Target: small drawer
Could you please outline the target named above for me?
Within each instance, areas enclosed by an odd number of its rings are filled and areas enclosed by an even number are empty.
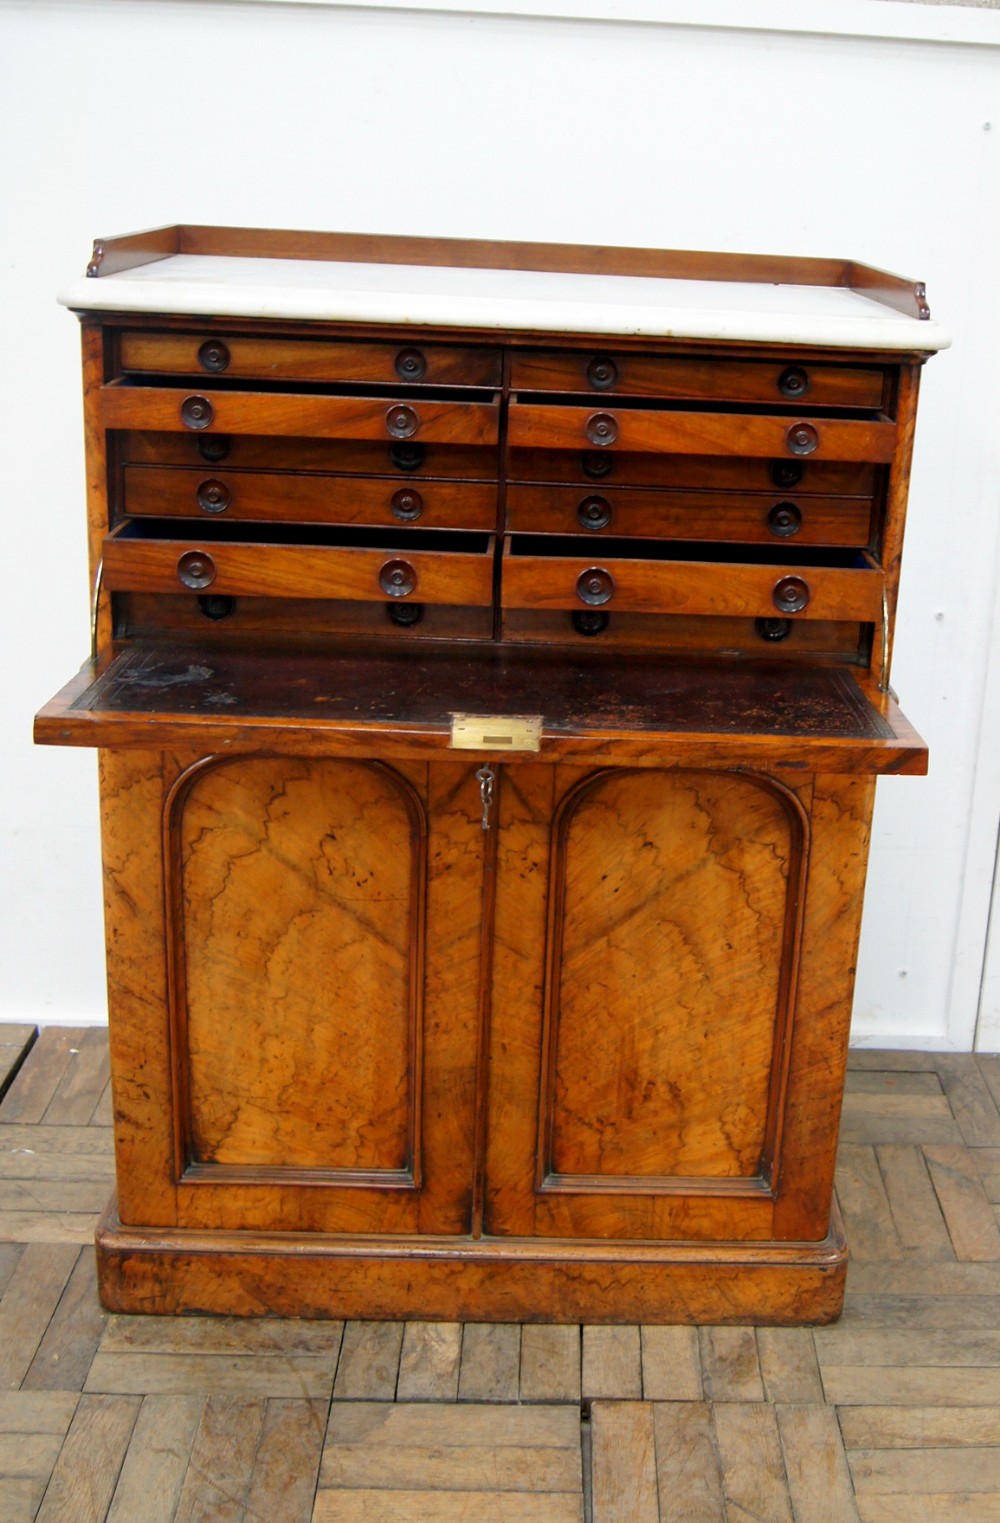
[[[505,540],[502,576],[502,601],[504,609],[600,609],[606,612],[711,615],[745,618],[806,618],[833,621],[877,622],[882,616],[883,573],[868,552],[824,550],[777,556],[749,547],[727,553],[713,549],[711,560],[693,546],[682,552],[668,545],[642,545],[619,539],[600,542],[589,557],[578,541],[509,534]]]
[[[871,502],[865,499],[811,496],[798,498],[785,494],[758,494],[664,491],[608,487],[589,490],[568,486],[510,484],[506,496],[506,526],[509,531],[538,534],[584,534],[598,538],[628,536],[697,541],[729,541],[769,544],[864,546],[870,539]]]
[[[869,410],[882,408],[885,391],[885,371],[877,366],[815,364],[791,356],[765,361],[728,360],[699,356],[657,356],[590,350],[541,350],[513,354],[510,385],[518,390],[657,397],[677,399],[799,405]]]
[[[119,457],[123,464],[191,465],[204,470],[206,466],[248,470],[319,471],[330,473],[392,475],[401,481],[428,477],[496,481],[498,464],[495,448],[416,442],[377,443],[361,441],[221,434],[214,431],[200,434],[134,431],[117,434]]]
[[[496,528],[497,495],[495,486],[487,483],[432,482],[400,482],[398,478],[359,477],[175,468],[128,466],[124,472],[124,511],[129,515],[301,523],[348,523],[443,529],[464,529],[491,532]]]
[[[878,467],[862,462],[831,462],[782,458],[770,460],[698,456],[623,453],[617,450],[576,450],[519,449],[507,451],[508,481],[581,483],[599,490],[602,483],[636,486],[660,486],[669,488],[750,492],[793,491],[798,495],[813,493],[825,494],[871,496],[877,485]]]
[[[102,387],[100,395],[100,422],[106,428],[174,431],[199,436],[252,434],[407,443],[493,445],[498,441],[499,401],[474,402],[282,393],[230,392],[179,387],[145,387],[113,382]]]
[[[419,533],[401,538],[390,531],[313,528],[253,529],[233,524],[199,525],[197,534],[183,538],[176,522],[136,519],[124,523],[103,541],[104,581],[110,591],[211,594],[217,596],[328,598],[368,602],[417,603],[488,607],[492,600],[494,538],[484,534]]]
[[[510,405],[508,439],[510,448],[543,448],[707,456],[765,457],[771,459],[888,462],[894,457],[896,426],[886,419],[807,418],[620,406],[552,405],[514,400]]]
[[[259,379],[269,381],[345,384],[495,387],[501,383],[500,350],[413,342],[384,343],[255,337],[199,332],[187,334],[125,331],[120,335],[119,364],[125,373],[207,376],[221,380]]]

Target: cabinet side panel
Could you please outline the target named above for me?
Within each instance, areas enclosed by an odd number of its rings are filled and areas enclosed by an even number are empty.
[[[182,928],[184,1037],[190,1160],[196,1164],[417,1174],[415,1097],[418,1092],[416,1058],[423,943],[424,816],[400,778],[377,764],[265,757],[224,762],[200,774],[182,796],[176,821],[178,924]]]
[[[164,788],[160,753],[101,751],[100,774],[111,1060],[119,1213],[124,1223],[170,1226],[177,1222],[174,1162],[173,1095],[170,1054],[167,961],[164,925],[164,892],[160,824]]]
[[[761,1177],[784,965],[789,877],[798,856],[786,810],[777,796],[751,779],[722,773],[608,772],[584,785],[570,800],[557,834],[548,1000],[550,1026],[545,1176],[595,1176],[608,1183],[632,1176],[649,1184],[677,1177],[716,1179]]]
[[[839,1119],[841,1110],[875,783],[873,778],[820,777],[815,780],[811,815],[812,837],[796,1014],[793,1026],[775,1218],[775,1238],[816,1242],[826,1235],[829,1225]]]

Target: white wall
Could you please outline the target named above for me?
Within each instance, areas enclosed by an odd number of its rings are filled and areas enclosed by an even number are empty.
[[[4,304],[0,405],[7,441],[3,459],[5,698],[2,711],[2,1018],[80,1022],[105,1018],[93,755],[29,747],[30,716],[84,658],[88,642],[76,321],[53,303],[59,281],[84,267],[92,238],[175,221],[598,242],[848,256],[926,280],[933,314],[954,332],[955,348],[928,364],[917,443],[894,679],[907,712],[932,745],[932,777],[881,782],[856,1007],[858,1041],[968,1048],[974,1029],[1000,800],[993,739],[1000,729],[1000,682],[986,688],[997,562],[998,311],[1000,19],[982,12],[852,0],[838,10],[864,30],[867,17],[947,20],[969,43],[806,33],[752,30],[810,8],[743,0],[740,29],[280,4],[125,0],[0,0],[0,297]],[[658,13],[683,18],[684,6],[670,2]]]

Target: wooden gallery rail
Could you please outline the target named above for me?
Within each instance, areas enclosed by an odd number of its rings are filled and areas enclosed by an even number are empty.
[[[62,299],[82,317],[94,648],[82,672],[38,716],[40,742],[100,747],[118,1191],[98,1235],[101,1295],[126,1311],[586,1321],[826,1321],[841,1307],[847,1252],[831,1189],[875,776],[925,771],[925,746],[898,710],[888,682],[919,368],[948,338],[930,321],[922,287],[854,264],[830,261],[182,227],[98,243],[89,272]]]

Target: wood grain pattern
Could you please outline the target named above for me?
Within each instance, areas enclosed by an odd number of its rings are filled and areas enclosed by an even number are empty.
[[[610,403],[597,398],[586,407],[514,401],[509,410],[508,447],[588,450],[592,446],[585,428],[593,414],[611,412],[618,427],[615,448],[622,451],[721,456],[788,458],[787,437],[794,417],[743,416],[727,413],[694,412],[615,407]],[[818,460],[887,463],[892,459],[897,435],[893,422],[837,419],[824,419],[818,427],[819,441],[814,451]],[[126,416],[125,421],[113,426],[141,426]]]
[[[543,1188],[560,1182],[561,1175],[641,1180],[648,1186],[671,1177],[754,1180],[763,1174],[776,1045],[783,1023],[781,970],[795,955],[796,898],[801,891],[802,823],[780,794],[743,777],[706,774],[604,772],[579,785],[568,797],[558,817],[552,867],[553,892],[548,979],[548,1072],[543,1071]]]
[[[781,403],[789,400],[780,383],[787,367],[780,362],[726,360],[715,357],[677,357],[654,354],[616,353],[613,345],[598,351],[529,350],[513,354],[509,385],[521,391],[594,392],[598,398],[618,395]],[[806,366],[805,396],[810,407],[832,406],[877,409],[882,405],[885,373],[879,365]],[[587,372],[595,357],[612,365],[617,373],[611,386],[594,387]]]
[[[124,473],[124,510],[130,514],[204,519],[208,516],[197,500],[200,487],[207,481],[221,484],[229,500],[223,510],[226,520],[372,524],[391,527],[404,536],[409,525],[393,512],[393,500],[400,492],[413,492],[396,477],[361,477],[282,473],[242,473],[232,470],[128,466]],[[490,532],[497,526],[497,492],[489,483],[423,482],[418,519],[421,528],[455,528]]]
[[[496,444],[500,412],[496,403],[423,401],[411,403],[405,398],[346,397],[221,391],[200,384],[191,390],[209,402],[215,416],[210,433],[299,436],[334,439],[387,441],[393,437],[386,416],[393,407],[404,405],[417,417],[413,437],[420,442],[468,445]],[[178,431],[184,428],[179,409],[188,393],[179,388],[135,386],[114,382],[105,384],[98,395],[98,415],[103,428]]]
[[[177,851],[173,892],[180,896],[178,933],[183,948],[184,1066],[190,1110],[190,1161],[196,1163],[399,1175],[419,1184],[419,1123],[426,818],[419,800],[398,775],[377,765],[308,762],[292,769],[285,759],[246,759],[200,769],[173,801],[170,827]]]
[[[510,531],[526,533],[578,534],[583,526],[594,554],[600,556],[601,540],[608,535],[628,535],[675,540],[742,542],[773,545],[778,558],[781,545],[868,545],[870,535],[871,503],[867,499],[820,496],[797,498],[795,493],[723,493],[619,487],[605,487],[602,483],[589,490],[569,486],[509,484],[506,493],[506,526]],[[791,507],[802,519],[792,538],[781,538],[770,526],[768,515],[774,510]],[[607,504],[611,514],[607,527],[596,532],[578,516],[595,496]]]
[[[456,345],[421,345],[419,351],[424,367],[421,373],[400,375],[396,360],[411,347],[401,343],[366,344],[324,339],[279,339],[204,331],[184,334],[135,330],[124,330],[119,337],[119,362],[123,371],[205,376],[206,368],[199,359],[199,349],[208,338],[225,345],[228,356],[223,373],[224,379],[256,378],[268,381],[342,382],[399,386],[401,379],[414,386],[494,386],[500,383],[500,351]],[[212,381],[220,378],[208,371]]]

